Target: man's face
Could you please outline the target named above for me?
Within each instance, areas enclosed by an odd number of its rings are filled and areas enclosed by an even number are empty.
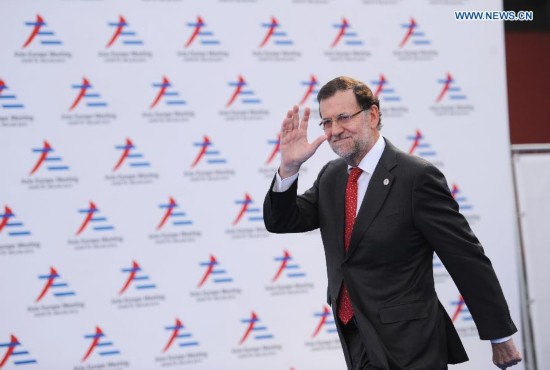
[[[323,119],[333,119],[332,124],[325,131],[329,144],[334,152],[345,160],[350,166],[357,166],[362,159],[375,143],[379,136],[379,133],[376,127],[378,123],[378,108],[373,105],[371,108],[352,117],[350,121],[344,124],[336,123],[336,118],[344,114],[351,115],[361,110],[356,100],[353,90],[337,91],[336,94],[320,102],[320,111]]]

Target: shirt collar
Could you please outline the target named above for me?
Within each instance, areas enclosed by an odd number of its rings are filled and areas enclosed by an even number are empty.
[[[364,172],[371,174],[373,173],[380,159],[385,148],[385,141],[382,135],[380,135],[375,144],[364,157],[361,161],[357,167],[361,169]],[[348,165],[348,174],[352,167]]]

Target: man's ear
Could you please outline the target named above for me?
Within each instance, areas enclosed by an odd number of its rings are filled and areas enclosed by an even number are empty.
[[[380,112],[379,109],[376,105],[372,105],[369,109],[368,113],[369,115],[369,124],[370,128],[374,129],[377,128],[380,116]]]

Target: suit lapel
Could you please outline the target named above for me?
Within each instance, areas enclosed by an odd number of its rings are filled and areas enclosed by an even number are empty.
[[[392,187],[395,177],[390,171],[396,164],[396,148],[386,139],[386,146],[378,164],[370,180],[367,191],[363,200],[356,218],[351,238],[350,245],[346,258],[350,256],[356,248],[363,235],[366,231],[379,212],[385,201]]]

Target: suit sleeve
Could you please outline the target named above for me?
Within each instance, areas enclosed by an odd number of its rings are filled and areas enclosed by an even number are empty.
[[[273,181],[265,198],[263,208],[264,223],[268,231],[275,233],[296,233],[310,231],[319,228],[318,206],[319,188],[320,179],[327,166],[327,164],[321,171],[312,187],[301,195],[297,195],[298,180],[296,180],[288,190],[283,192],[273,192]]]
[[[415,225],[420,231],[444,264],[464,299],[475,322],[481,339],[492,339],[506,337],[517,331],[512,319],[499,282],[489,259],[485,254],[483,248],[464,217],[459,211],[458,205],[450,193],[447,183],[442,173],[434,165],[426,164],[420,174],[415,178],[413,188],[413,216]]]

